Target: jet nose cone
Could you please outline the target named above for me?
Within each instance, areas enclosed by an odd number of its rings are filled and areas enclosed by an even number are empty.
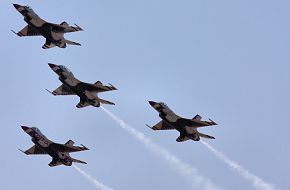
[[[56,68],[56,65],[51,63],[48,63],[49,66],[52,70],[55,66]]]
[[[29,127],[23,126],[21,126],[24,131],[26,131],[30,128]]]
[[[153,101],[149,101],[149,103],[152,107],[153,106],[157,103]]]
[[[17,9],[21,7],[21,5],[15,4],[12,5]]]

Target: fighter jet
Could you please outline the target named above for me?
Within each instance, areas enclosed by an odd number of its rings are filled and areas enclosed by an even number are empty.
[[[52,92],[46,89],[47,91],[56,96],[57,95],[76,95],[80,97],[80,102],[75,106],[78,108],[82,108],[91,105],[95,107],[100,107],[100,104],[108,104],[115,105],[114,103],[109,101],[98,98],[97,93],[114,90],[118,90],[113,85],[109,84],[110,86],[103,85],[100,81],[95,82],[97,83],[92,84],[83,82],[74,77],[73,73],[66,68],[65,66],[61,65],[57,65],[49,63],[49,67],[59,76],[59,79],[63,84],[57,88],[57,89]]]
[[[215,139],[214,137],[201,133],[197,131],[197,128],[202,127],[214,125],[218,125],[215,122],[209,119],[209,121],[201,121],[201,117],[200,115],[196,115],[193,119],[189,119],[183,118],[177,115],[164,103],[157,103],[153,101],[149,101],[149,103],[153,108],[159,112],[159,116],[162,120],[157,124],[152,127],[151,128],[148,124],[147,126],[152,129],[155,130],[171,130],[175,129],[180,132],[180,136],[175,140],[178,142],[182,142],[190,139],[194,141],[199,141],[201,137],[211,139]]]
[[[89,150],[88,148],[83,145],[81,145],[81,147],[77,146],[73,146],[74,142],[70,140],[64,144],[61,144],[55,143],[50,140],[42,134],[38,128],[34,127],[30,128],[31,127],[21,126],[24,131],[29,135],[32,137],[32,141],[35,145],[25,151],[19,150],[27,155],[43,155],[47,154],[51,156],[52,160],[48,165],[51,167],[60,165],[71,166],[73,162],[85,164],[87,164],[86,162],[75,159],[71,157],[70,157],[69,153],[74,152]]]
[[[82,31],[83,29],[77,25],[73,26],[69,26],[65,21],[60,24],[56,24],[50,23],[42,19],[28,6],[22,6],[17,4],[13,4],[14,6],[24,17],[25,23],[26,21],[28,25],[23,28],[22,30],[17,33],[16,32],[12,30],[15,34],[21,37],[26,36],[42,36],[47,39],[46,40],[45,44],[41,48],[46,49],[51,48],[57,46],[61,48],[65,48],[67,43],[68,44],[73,45],[78,45],[80,46],[81,44],[71,41],[65,39],[63,35],[70,32]]]

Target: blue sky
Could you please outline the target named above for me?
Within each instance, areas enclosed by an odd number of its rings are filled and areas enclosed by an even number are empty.
[[[215,1],[167,0],[139,0],[67,2],[63,1],[1,1],[0,12],[2,44],[1,49],[2,65],[0,83],[2,87],[0,112],[2,131],[0,141],[2,145],[0,189],[50,189],[54,188],[77,189],[94,189],[92,185],[71,168],[67,167],[50,168],[47,164],[52,160],[47,156],[26,156],[17,150],[29,148],[32,144],[29,137],[21,130],[20,125],[36,126],[50,139],[60,143],[72,139],[78,144],[82,143],[89,147],[90,151],[72,154],[76,158],[87,161],[89,164],[78,166],[115,190],[146,189],[190,189],[190,185],[173,169],[159,157],[153,154],[123,130],[100,109],[90,107],[78,110],[75,106],[79,101],[77,97],[53,97],[43,89],[47,88],[53,90],[61,84],[48,66],[48,62],[65,65],[81,80],[88,82],[100,81],[113,84],[120,90],[101,94],[100,97],[116,102],[116,106],[105,106],[111,111],[159,145],[165,148],[185,162],[198,169],[200,173],[221,188],[241,190],[254,188],[208,151],[202,144],[189,141],[177,144],[178,133],[174,131],[155,132],[148,129],[145,124],[156,124],[159,120],[157,112],[150,107],[147,100],[164,101],[179,115],[190,118],[199,113],[204,119],[211,118],[220,125],[210,128],[204,128],[199,131],[215,136],[217,140],[205,140],[210,144],[266,181],[286,190],[290,187],[289,177],[290,155],[289,151],[290,95],[289,85],[290,55],[289,1],[281,0],[232,1],[228,0]],[[67,39],[81,43],[82,47],[70,46],[65,49],[55,48],[46,51],[41,48],[45,40],[41,37],[19,38],[9,30],[19,31],[26,25],[21,15],[13,8],[12,2],[31,6],[38,15],[49,22],[60,23],[66,20],[69,24],[78,23],[85,31],[65,35]]]

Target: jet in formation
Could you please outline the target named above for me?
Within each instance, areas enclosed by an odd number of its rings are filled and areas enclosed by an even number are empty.
[[[109,84],[109,86],[104,85],[99,81],[93,84],[83,82],[74,77],[73,73],[66,68],[65,66],[61,65],[57,65],[49,63],[49,67],[59,76],[59,79],[63,84],[57,88],[57,89],[52,92],[51,93],[48,89],[47,91],[56,96],[57,95],[76,95],[80,97],[80,102],[75,106],[78,108],[82,108],[91,105],[95,107],[100,107],[100,104],[108,104],[115,105],[114,103],[106,100],[100,99],[97,95],[97,93],[106,92],[104,91],[118,90],[113,85]]]
[[[51,156],[52,160],[48,165],[51,167],[60,165],[71,166],[73,162],[79,163],[86,164],[86,162],[75,159],[71,157],[70,157],[69,153],[74,152],[89,150],[88,148],[83,145],[81,145],[81,147],[77,146],[73,146],[74,142],[70,140],[64,144],[61,144],[55,143],[50,140],[42,134],[38,128],[34,127],[30,128],[31,127],[21,126],[22,128],[26,133],[32,137],[32,141],[35,145],[25,151],[18,149],[27,155],[43,155],[47,154]]]
[[[26,36],[43,36],[46,40],[45,44],[41,48],[46,49],[51,48],[56,46],[61,48],[65,48],[67,44],[74,45],[82,45],[78,43],[64,39],[64,34],[67,33],[71,32],[82,31],[83,29],[77,25],[73,26],[69,26],[65,21],[60,24],[56,24],[50,23],[42,19],[28,6],[22,6],[17,4],[13,4],[14,6],[24,17],[25,23],[26,21],[28,25],[23,28],[22,30],[17,33],[16,32],[12,30],[15,34],[21,37]]]
[[[164,103],[158,103],[153,101],[149,101],[149,103],[153,108],[159,112],[159,116],[162,120],[157,124],[152,127],[151,128],[148,124],[147,126],[152,129],[155,130],[172,130],[174,129],[180,132],[180,136],[175,140],[178,142],[182,142],[190,139],[194,141],[199,141],[201,137],[211,139],[215,139],[214,137],[201,133],[197,131],[197,128],[202,127],[214,125],[218,125],[215,122],[209,119],[209,121],[202,121],[200,115],[196,115],[193,119],[189,119],[183,118],[177,115]]]

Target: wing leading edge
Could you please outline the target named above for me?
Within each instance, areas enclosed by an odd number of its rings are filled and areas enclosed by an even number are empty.
[[[161,121],[155,125],[151,127],[149,125],[145,125],[148,127],[154,130],[171,130],[175,129],[175,128],[169,125],[162,120],[163,121]]]

